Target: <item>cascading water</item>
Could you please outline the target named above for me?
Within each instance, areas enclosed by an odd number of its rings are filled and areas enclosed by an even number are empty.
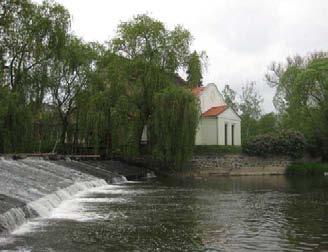
[[[115,184],[119,184],[127,182],[127,181],[126,177],[120,175],[120,176],[113,177],[111,180],[111,183]]]
[[[91,189],[108,185],[104,179],[98,179],[95,177],[53,162],[33,158],[16,161],[10,159],[0,158],[0,195],[4,195],[4,202],[0,202],[0,233],[4,234],[9,233],[27,221],[28,219],[36,217],[47,217],[57,207],[64,201],[69,199],[78,193]],[[110,178],[113,183],[121,183],[127,181],[124,176],[113,177],[113,173],[110,173]]]

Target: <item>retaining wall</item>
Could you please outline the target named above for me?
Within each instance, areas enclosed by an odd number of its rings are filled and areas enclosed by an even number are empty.
[[[196,156],[191,160],[189,165],[191,169],[183,172],[182,176],[202,177],[221,176],[229,176],[252,175],[282,175],[286,173],[286,168],[291,162],[290,158],[284,157],[266,157],[268,158],[248,156],[241,154],[229,154],[231,155],[213,156]]]

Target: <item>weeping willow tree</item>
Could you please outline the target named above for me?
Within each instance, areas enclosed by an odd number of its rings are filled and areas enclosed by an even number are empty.
[[[122,95],[123,91],[122,85],[126,82],[125,69],[126,67],[124,59],[121,58],[109,52],[104,52],[102,47],[94,48],[97,52],[98,56],[95,69],[94,71],[88,73],[88,84],[84,90],[79,95],[77,101],[77,111],[75,121],[75,145],[79,147],[86,148],[92,147],[94,153],[106,156],[110,156],[112,149],[112,116],[113,108],[118,101],[118,97]]]
[[[141,127],[142,129],[142,124],[140,118],[141,113],[139,109],[135,105],[129,101],[128,97],[124,96],[121,96],[112,111],[112,138],[113,148],[114,154],[117,154],[127,159],[137,156],[139,153],[139,142],[140,144],[139,131]]]
[[[154,100],[154,110],[151,117],[150,138],[152,154],[153,158],[161,163],[163,167],[177,170],[182,168],[184,164],[192,155],[196,131],[199,119],[199,113],[198,102],[192,93],[186,89],[172,85],[169,87],[164,89],[156,94]]]
[[[79,106],[76,115],[75,121],[74,140],[75,152],[79,152],[79,146],[87,147],[92,146],[94,153],[99,154],[103,154],[102,152],[104,148],[103,147],[107,145],[108,133],[110,125],[110,116],[109,103],[110,101],[107,96],[107,91],[98,92],[93,95],[89,95],[87,91],[79,97],[78,102]],[[108,150],[105,148],[105,152]]]
[[[21,96],[17,93],[9,92],[4,88],[2,88],[3,93],[0,98],[0,103],[1,109],[0,113],[1,119],[0,118],[1,136],[1,148],[3,152],[8,153],[15,153],[20,152],[29,151],[33,150],[34,144],[32,136],[33,128],[32,119],[32,115],[30,110],[28,106],[25,106],[25,104],[19,103]]]

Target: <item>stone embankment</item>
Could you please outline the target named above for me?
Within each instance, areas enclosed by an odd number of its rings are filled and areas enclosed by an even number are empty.
[[[230,176],[253,175],[282,175],[286,173],[287,166],[292,162],[288,157],[266,157],[268,158],[248,156],[241,154],[229,154],[231,155],[213,156],[195,156],[190,162],[190,169],[185,171],[179,175],[186,177],[191,177],[200,178],[218,176]]]

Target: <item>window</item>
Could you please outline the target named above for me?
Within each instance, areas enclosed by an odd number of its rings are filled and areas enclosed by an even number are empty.
[[[231,145],[234,145],[234,130],[235,126],[236,125],[232,124],[231,129]]]
[[[224,131],[225,137],[225,145],[228,145],[228,125],[226,122],[225,125]]]

